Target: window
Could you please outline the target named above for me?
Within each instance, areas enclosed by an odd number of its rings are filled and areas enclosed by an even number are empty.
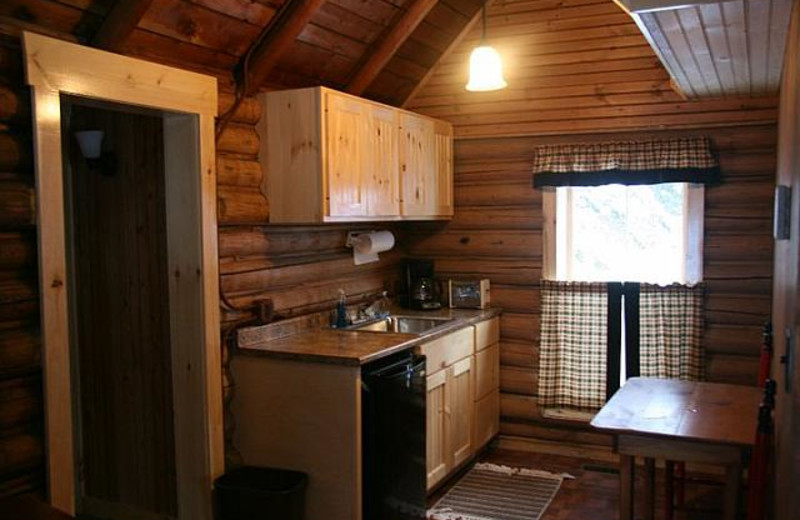
[[[702,334],[704,289],[702,283],[703,185],[720,183],[721,174],[709,140],[700,136],[646,141],[629,141],[541,145],[534,150],[533,186],[543,189],[544,218],[543,278],[541,288],[540,350],[538,396],[542,412],[595,413],[628,376],[701,379],[703,370]]]
[[[662,184],[625,186],[616,184],[592,187],[562,187],[544,194],[546,223],[545,266],[546,278],[567,281],[628,281],[647,282],[667,285],[672,283],[693,284],[700,281],[702,274],[703,187],[684,183],[666,183]]]

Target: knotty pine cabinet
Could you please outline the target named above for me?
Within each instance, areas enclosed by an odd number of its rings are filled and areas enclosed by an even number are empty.
[[[308,223],[383,220],[422,220],[451,218],[453,213],[453,183],[452,126],[447,123],[322,87],[272,92],[262,95],[263,115],[258,127],[261,136],[260,159],[264,166],[271,223]]]
[[[454,332],[421,346],[419,351],[426,356],[427,384],[426,413],[426,445],[427,490],[431,490],[465,463],[499,431],[499,318],[494,318]]]

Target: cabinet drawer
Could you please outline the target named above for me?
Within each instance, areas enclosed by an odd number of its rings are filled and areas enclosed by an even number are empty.
[[[481,448],[487,444],[499,431],[500,405],[499,389],[496,389],[486,396],[475,402],[475,415],[473,436],[476,450]]]
[[[475,326],[475,350],[478,351],[496,343],[499,342],[500,335],[499,318],[496,317],[489,320],[477,323]]]
[[[480,399],[499,387],[499,344],[497,343],[483,350],[476,352],[475,357],[475,399]]]
[[[432,374],[472,354],[474,350],[474,331],[472,325],[460,330],[424,344],[420,346],[420,353],[426,356],[426,369],[428,374]]]

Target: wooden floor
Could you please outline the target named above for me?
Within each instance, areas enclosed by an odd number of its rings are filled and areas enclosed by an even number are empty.
[[[556,473],[569,473],[576,479],[566,479],[541,520],[614,520],[619,518],[618,509],[619,475],[615,464],[562,456],[497,449],[488,452],[481,457],[481,461],[516,467],[524,467],[544,470]],[[691,475],[686,487],[686,507],[675,514],[675,520],[714,520],[721,518],[722,488],[718,479],[712,476]],[[663,474],[659,471],[657,475],[657,501],[656,520],[664,519]],[[446,492],[448,485],[431,497],[433,503]],[[641,518],[640,507],[637,501],[636,518]],[[643,482],[638,482],[639,490]],[[642,476],[639,470],[637,477]]]

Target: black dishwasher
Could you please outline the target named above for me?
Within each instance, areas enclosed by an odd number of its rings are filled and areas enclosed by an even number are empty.
[[[425,375],[425,357],[408,352],[403,352],[369,363],[362,368],[362,459],[363,520],[424,519],[426,502],[425,423],[426,380]]]

